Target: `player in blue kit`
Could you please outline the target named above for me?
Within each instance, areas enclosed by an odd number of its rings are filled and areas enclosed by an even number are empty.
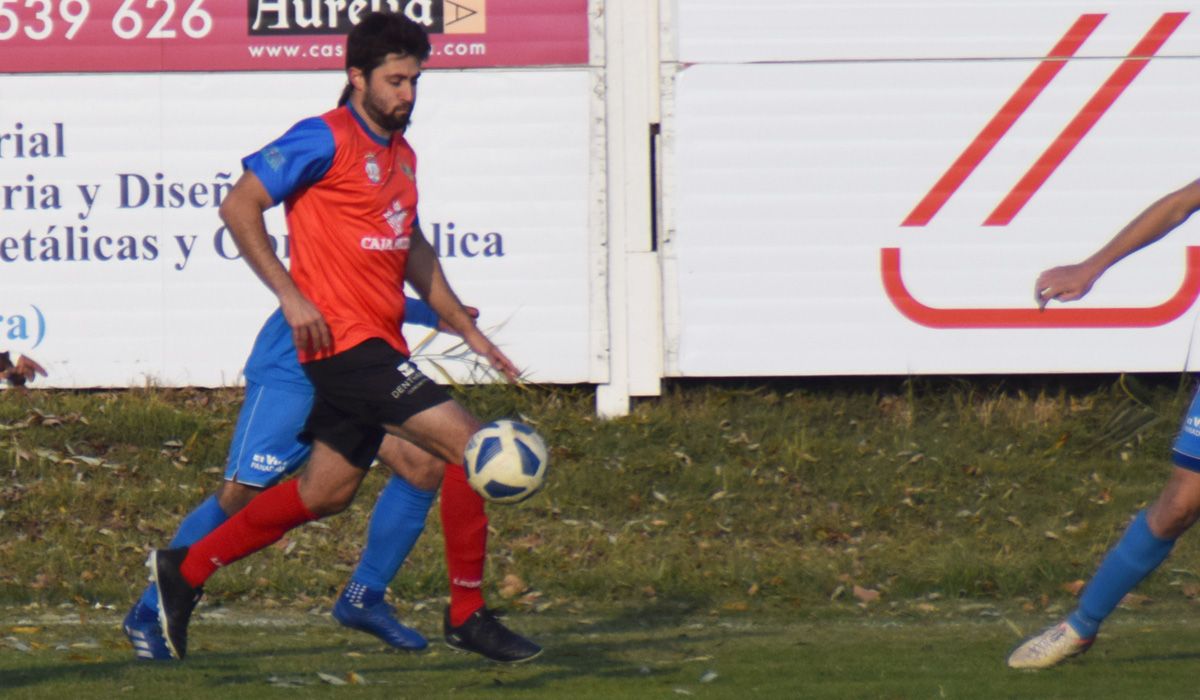
[[[1172,459],[1174,466],[1166,484],[1155,502],[1135,517],[1116,546],[1111,549],[1080,596],[1078,607],[1065,620],[1022,643],[1010,655],[1006,663],[1013,668],[1044,668],[1053,666],[1085,651],[1093,644],[1101,624],[1127,594],[1166,559],[1178,538],[1200,518],[1200,395],[1198,391],[1189,409],[1173,448]],[[1082,263],[1053,268],[1042,273],[1037,280],[1034,293],[1042,309],[1050,300],[1073,301],[1085,296],[1099,277],[1114,264],[1128,255],[1162,238],[1200,209],[1200,182],[1194,182],[1158,200],[1126,226],[1106,245]]]
[[[229,450],[224,481],[218,490],[184,518],[170,546],[189,545],[217,527],[261,492],[298,470],[306,462],[312,446],[297,439],[313,403],[313,390],[298,362],[290,328],[277,308],[261,329],[244,369],[246,380],[245,398]],[[428,644],[420,634],[396,621],[392,607],[383,602],[383,593],[421,534],[440,481],[441,460],[398,438],[389,438],[381,445],[378,456],[394,473],[380,494],[368,528],[367,542],[359,563],[334,607],[333,616],[343,625],[373,634],[398,649],[419,650]],[[123,628],[140,659],[169,660],[171,656],[159,625],[155,585],[151,583],[126,617]],[[437,316],[423,301],[408,298],[406,322],[429,327],[438,327]]]

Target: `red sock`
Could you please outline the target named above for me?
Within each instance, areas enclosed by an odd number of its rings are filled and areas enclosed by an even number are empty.
[[[219,527],[191,546],[179,571],[192,587],[199,587],[218,569],[264,548],[277,541],[289,530],[317,518],[304,505],[298,493],[298,481],[292,480],[268,489],[256,497],[245,507]]]
[[[473,613],[484,605],[481,589],[486,550],[488,520],[484,508],[484,501],[467,483],[465,470],[459,465],[448,462],[445,466],[440,508],[451,594],[450,623],[455,626],[463,624]]]

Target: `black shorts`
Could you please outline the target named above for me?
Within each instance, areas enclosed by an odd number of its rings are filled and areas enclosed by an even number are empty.
[[[445,390],[426,376],[405,356],[380,339],[371,339],[332,357],[301,365],[315,389],[315,401],[300,437],[304,441],[320,440],[348,459],[355,466],[365,469],[373,462],[385,433],[383,425],[401,425],[414,415],[451,399]]]

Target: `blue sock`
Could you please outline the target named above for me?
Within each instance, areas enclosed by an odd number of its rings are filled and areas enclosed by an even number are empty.
[[[1115,608],[1123,597],[1164,561],[1173,547],[1175,540],[1163,540],[1155,536],[1149,527],[1145,511],[1141,511],[1118,543],[1107,555],[1081,596],[1078,608],[1068,617],[1069,624],[1084,638],[1094,637],[1101,623]]]
[[[169,545],[172,548],[191,545],[225,522],[229,518],[219,504],[215,493],[205,500],[184,518]],[[152,582],[143,593],[139,603],[144,607],[156,612],[158,608],[156,587]]]
[[[362,604],[368,605],[381,600],[388,583],[393,579],[424,529],[426,517],[437,492],[418,489],[396,475],[392,477],[380,494],[370,520],[365,548],[344,595],[352,593],[361,586],[365,592],[353,596]]]

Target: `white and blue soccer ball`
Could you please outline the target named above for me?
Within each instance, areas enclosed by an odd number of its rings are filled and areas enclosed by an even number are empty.
[[[487,424],[472,436],[466,447],[464,465],[470,486],[486,500],[497,503],[512,504],[525,500],[541,489],[544,483],[548,461],[548,452],[543,439],[529,426],[513,420],[499,420]]]

